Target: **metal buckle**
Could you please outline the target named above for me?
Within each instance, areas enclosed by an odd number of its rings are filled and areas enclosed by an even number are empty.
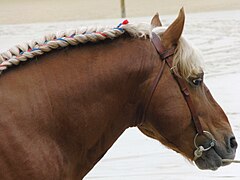
[[[172,66],[170,69],[171,74],[172,73],[174,77],[178,77],[178,78],[182,79],[182,76],[179,74],[177,66]]]
[[[175,66],[173,66],[170,68],[170,72],[173,74],[175,74],[175,73],[174,69],[178,67]]]
[[[209,143],[209,147],[205,148],[203,148],[205,147],[201,145],[197,145],[197,139],[199,135],[199,133],[196,134],[194,138],[194,145],[196,148],[196,150],[194,152],[194,161],[200,157],[201,157],[203,152],[206,151],[210,150],[211,148],[215,146],[216,141],[211,133],[207,131],[203,131],[203,135],[207,137],[208,138],[210,138],[211,142]]]

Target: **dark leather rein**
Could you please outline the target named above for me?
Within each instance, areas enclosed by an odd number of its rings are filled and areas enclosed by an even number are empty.
[[[194,152],[194,160],[195,160],[200,157],[201,157],[203,151],[207,151],[208,150],[215,145],[215,140],[211,133],[207,131],[204,131],[201,124],[196,111],[194,107],[193,101],[191,99],[189,91],[187,86],[187,82],[179,75],[177,68],[173,66],[173,56],[175,53],[176,47],[173,47],[169,49],[166,49],[163,45],[159,37],[156,33],[152,32],[152,36],[151,41],[156,49],[162,61],[162,64],[157,76],[154,81],[152,86],[150,90],[150,94],[146,100],[145,106],[143,112],[140,125],[145,121],[145,117],[152,98],[154,93],[161,78],[164,70],[165,64],[167,64],[170,69],[172,74],[178,85],[182,93],[190,111],[191,112],[192,120],[195,126],[197,133],[194,139],[194,144],[196,148]],[[201,146],[197,144],[197,139],[199,135],[203,135],[207,137],[211,140],[209,145],[206,149],[203,145]]]

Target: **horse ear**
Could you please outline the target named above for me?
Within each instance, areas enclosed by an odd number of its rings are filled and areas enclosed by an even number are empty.
[[[151,25],[154,27],[158,27],[163,25],[162,24],[160,20],[159,15],[157,12],[152,19],[151,21]]]
[[[167,48],[173,47],[172,46],[177,44],[180,37],[183,31],[185,19],[184,9],[182,7],[177,18],[167,29],[163,34],[161,37],[163,41],[164,46]]]

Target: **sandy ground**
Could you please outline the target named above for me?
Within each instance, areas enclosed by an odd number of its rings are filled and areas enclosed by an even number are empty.
[[[0,5],[1,9],[0,14],[0,24],[36,23],[34,22],[50,22],[65,21],[78,20],[107,19],[120,18],[120,0],[59,0],[43,0],[39,1],[29,0],[0,0]],[[137,17],[150,16],[157,12],[163,15],[168,14],[175,14],[183,5],[188,13],[195,12],[216,11],[227,10],[240,9],[240,0],[150,0],[125,0],[127,17]]]

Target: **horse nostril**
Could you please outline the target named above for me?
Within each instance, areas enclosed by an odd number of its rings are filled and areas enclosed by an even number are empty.
[[[238,145],[236,140],[235,137],[231,137],[230,140],[230,146],[232,149],[236,149]]]

